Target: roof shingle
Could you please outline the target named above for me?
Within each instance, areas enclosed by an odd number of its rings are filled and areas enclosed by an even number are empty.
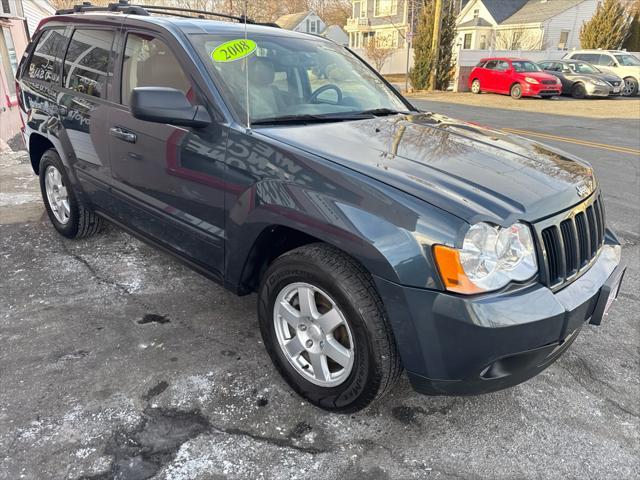
[[[586,0],[549,0],[545,1],[537,0],[528,0],[524,6],[506,19],[501,23],[505,25],[517,24],[540,23],[561,13],[576,5],[581,3]]]

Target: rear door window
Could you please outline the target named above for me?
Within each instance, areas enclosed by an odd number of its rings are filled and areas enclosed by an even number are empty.
[[[59,51],[65,40],[64,33],[64,29],[48,29],[43,31],[38,40],[28,66],[24,71],[27,78],[45,81],[51,83],[59,83],[60,62]]]
[[[65,56],[63,75],[63,86],[77,92],[104,99],[107,79],[113,75],[109,68],[110,55],[114,38],[114,32],[109,30],[85,30],[79,29],[74,31]]]
[[[590,63],[597,64],[599,60],[600,56],[599,54],[575,54],[570,58],[575,59],[582,60]]]
[[[176,57],[162,40],[149,35],[131,33],[127,35],[122,70],[121,103],[128,106],[131,93],[134,88],[147,86],[172,88],[180,90],[192,101],[193,92],[190,82]]]

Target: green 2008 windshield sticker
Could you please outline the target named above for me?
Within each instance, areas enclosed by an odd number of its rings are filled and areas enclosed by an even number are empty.
[[[246,57],[255,51],[258,45],[253,40],[245,39],[233,39],[235,40],[228,41],[218,46],[211,54],[213,61],[218,62],[231,62]]]

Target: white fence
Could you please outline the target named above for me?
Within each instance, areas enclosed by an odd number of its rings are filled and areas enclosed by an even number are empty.
[[[407,48],[400,48],[395,50],[385,62],[380,72],[385,75],[390,74],[404,74],[407,69]],[[364,49],[353,49],[353,51],[363,58],[374,67],[374,63],[368,58]],[[410,48],[409,57],[409,68],[413,67],[414,57],[414,50]]]

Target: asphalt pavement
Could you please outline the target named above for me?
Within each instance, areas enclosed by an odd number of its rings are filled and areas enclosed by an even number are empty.
[[[570,350],[554,365],[530,381],[509,390],[475,397],[427,397],[414,393],[403,376],[393,394],[356,415],[327,414],[296,397],[276,373],[262,345],[255,312],[256,296],[236,297],[163,254],[113,227],[88,240],[70,241],[58,236],[44,215],[35,178],[24,154],[0,155],[0,479],[139,479],[306,478],[339,479],[522,479],[555,478],[631,479],[640,477],[640,337],[638,313],[640,309],[640,159],[632,150],[640,148],[640,124],[634,120],[602,120],[485,109],[414,100],[420,107],[478,123],[574,140],[543,140],[592,162],[605,193],[607,221],[624,242],[623,259],[629,266],[620,297],[601,327],[586,326]],[[631,153],[591,146],[588,142],[631,149]]]

